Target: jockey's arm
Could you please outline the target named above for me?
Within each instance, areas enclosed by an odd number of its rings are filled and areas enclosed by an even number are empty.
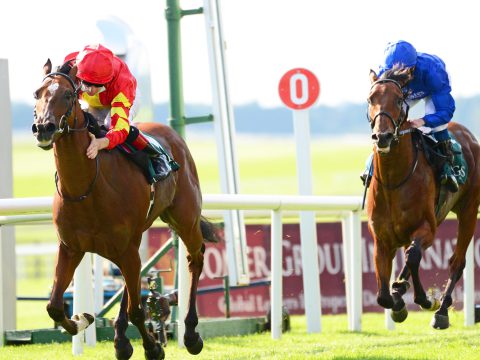
[[[130,129],[130,125],[129,118],[130,108],[132,104],[130,100],[121,92],[112,100],[110,113],[111,121],[111,125],[109,130],[106,135],[109,141],[106,148],[111,149],[125,141],[129,133]]]
[[[436,93],[432,94],[431,98],[435,109],[435,113],[425,115],[424,118],[426,125],[431,128],[435,128],[441,125],[447,124],[452,118],[455,110],[455,102],[449,91],[445,92]]]

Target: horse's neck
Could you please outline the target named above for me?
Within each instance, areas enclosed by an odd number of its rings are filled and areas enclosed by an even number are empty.
[[[407,178],[415,165],[416,157],[415,145],[412,138],[411,134],[408,134],[403,137],[401,137],[399,142],[391,146],[389,153],[384,155],[376,154],[375,157],[375,168],[377,172],[377,176],[383,183],[391,185],[399,184],[399,183]]]
[[[68,133],[64,133],[55,143],[54,149],[56,166],[59,182],[62,194],[72,196],[82,195],[90,184],[95,175],[96,169],[95,160],[89,159],[86,155],[86,150],[90,142],[89,132],[86,129],[82,131],[72,131]],[[77,120],[75,125],[77,129],[83,128],[86,120],[81,110],[76,112]]]

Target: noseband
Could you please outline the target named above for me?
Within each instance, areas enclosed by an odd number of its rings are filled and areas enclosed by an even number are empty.
[[[410,129],[400,131],[401,125],[405,122],[408,117],[409,106],[404,95],[402,101],[405,106],[405,110],[402,109],[397,120],[394,119],[392,115],[388,112],[382,110],[375,115],[372,120],[367,109],[367,118],[370,123],[372,129],[374,128],[376,119],[380,116],[384,115],[390,120],[394,128],[394,140],[398,141],[398,137],[411,132],[414,130]],[[396,85],[400,90],[403,94],[402,86],[396,80],[390,79],[381,79],[376,81],[372,84],[371,89],[379,84],[388,83],[392,83]]]

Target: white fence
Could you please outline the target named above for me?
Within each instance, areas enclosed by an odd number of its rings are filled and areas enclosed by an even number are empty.
[[[277,339],[281,338],[282,289],[282,212],[313,211],[320,215],[336,215],[340,217],[342,222],[343,244],[343,252],[345,268],[345,281],[348,324],[349,331],[361,331],[362,297],[361,238],[361,198],[345,196],[296,196],[274,195],[203,195],[203,210],[266,210],[271,212],[272,229],[271,234],[271,298],[272,310],[271,314],[272,338]],[[45,220],[51,219],[52,198],[21,198],[19,199],[0,199],[0,225],[19,223],[28,221]],[[464,304],[466,325],[474,325],[473,249],[470,245],[467,255],[467,265],[465,269]],[[320,279],[309,277],[309,271],[303,271],[304,287]],[[188,289],[188,283],[179,284],[180,297],[186,297],[184,289]],[[186,310],[179,307],[179,319],[183,318]],[[318,309],[305,308],[306,314],[318,312]],[[0,331],[3,331],[2,319],[0,317]],[[0,264],[0,271],[4,271],[3,264]],[[392,327],[391,323],[387,323],[387,329]],[[75,294],[75,299],[80,296],[80,292]],[[313,319],[318,322],[319,328],[321,319]],[[312,254],[316,254],[316,250],[312,248]],[[179,340],[184,337],[179,334]],[[314,305],[320,307],[321,303]]]

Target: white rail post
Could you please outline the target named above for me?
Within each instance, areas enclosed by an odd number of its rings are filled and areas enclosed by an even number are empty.
[[[349,330],[353,330],[354,324],[352,316],[352,308],[353,304],[352,297],[352,293],[351,289],[353,289],[352,284],[351,256],[352,246],[351,242],[352,238],[350,235],[351,223],[352,219],[349,212],[348,214],[343,216],[342,221],[342,232],[343,254],[344,273],[345,281],[345,288],[346,304],[347,312],[348,326]]]
[[[282,255],[283,237],[281,211],[277,210],[273,210],[271,218],[271,286],[270,290],[271,304],[271,317],[270,321],[271,327],[271,333],[272,339],[280,339],[282,332],[282,321],[283,277]]]
[[[190,278],[188,269],[186,255],[187,257],[187,251],[185,246],[182,240],[178,237],[178,274],[178,305],[177,328],[177,340],[179,348],[185,348],[184,343],[185,325],[184,321],[187,313],[188,307]]]
[[[3,346],[3,335],[5,330],[16,330],[16,267],[15,244],[15,234],[13,226],[0,226],[0,330],[0,346]],[[0,121],[2,128],[0,132],[0,198],[11,198],[13,194],[12,146],[12,120],[9,87],[8,60],[4,59],[0,59],[0,111],[1,116]]]
[[[307,321],[307,333],[316,333],[321,332],[321,309],[320,278],[317,252],[318,250],[315,214],[313,211],[300,211],[301,252],[303,269],[303,285],[304,291],[305,313]],[[293,111],[296,143],[297,171],[298,175],[299,193],[302,195],[312,195],[312,180],[311,167],[310,144],[309,114],[308,110]]]
[[[362,239],[361,234],[361,221],[359,211],[350,211],[342,220],[343,246],[343,252],[345,279],[345,283],[348,325],[350,331],[361,331],[362,301],[362,271],[361,262],[362,250],[361,243]]]
[[[475,306],[474,302],[475,298],[474,284],[474,244],[475,238],[473,238],[469,245],[467,249],[466,258],[466,265],[464,269],[463,277],[464,287],[464,326],[471,326],[475,325]]]
[[[102,310],[104,302],[103,273],[104,258],[97,254],[95,254],[94,257],[94,305],[95,313],[99,313]]]
[[[94,315],[94,306],[92,284],[92,270],[91,253],[86,253],[78,266],[74,274],[74,289],[73,310],[73,314],[89,313],[89,314]],[[96,331],[95,322],[87,328],[87,329],[72,337],[72,351],[73,355],[81,355],[83,352],[83,343],[85,339],[88,346],[95,346],[96,340]]]
[[[394,330],[395,328],[395,324],[391,317],[391,313],[392,309],[385,309],[384,311],[385,317],[384,322],[385,320],[385,326],[387,330]],[[396,254],[392,262],[392,269],[391,273],[390,284],[394,282],[396,278],[396,265],[397,261],[396,256]]]
[[[351,319],[352,323],[351,331],[361,331],[362,300],[363,296],[362,291],[362,272],[361,259],[362,255],[361,232],[361,220],[359,211],[352,211],[350,214],[350,242],[351,246],[350,257],[351,283],[352,288],[350,292],[351,296],[351,308],[352,312]]]
[[[235,194],[240,193],[240,183],[238,165],[235,146],[235,133],[234,116],[229,91],[225,43],[222,25],[220,1],[216,0],[204,0],[204,14],[207,38],[210,74],[212,89],[214,124],[221,186],[222,193]],[[250,281],[248,269],[247,249],[246,236],[243,215],[243,211],[234,209],[224,211],[224,230],[228,262],[227,262],[230,285],[248,285]]]

